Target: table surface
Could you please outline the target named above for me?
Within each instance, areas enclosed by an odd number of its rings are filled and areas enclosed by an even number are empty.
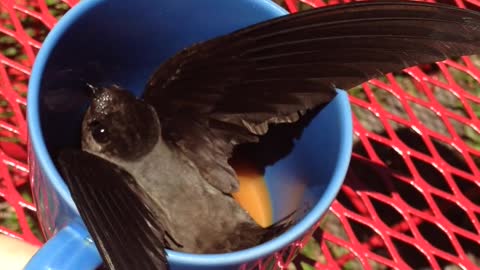
[[[301,253],[296,257],[280,254],[274,257],[280,265],[308,269],[480,269],[480,97],[480,57],[473,56],[449,60],[435,64],[412,68],[371,81],[350,91],[355,133],[354,152],[346,181],[328,213],[311,238],[301,242]],[[33,62],[45,36],[58,20],[78,0],[0,0],[0,160],[0,226],[0,232],[39,246],[43,241],[36,224],[35,207],[32,203],[29,187],[26,147],[27,133],[25,115],[27,84]],[[301,3],[293,0],[275,0],[292,12],[307,8],[336,4],[343,1],[305,0]],[[440,1],[465,8],[480,10],[480,2],[475,0]]]

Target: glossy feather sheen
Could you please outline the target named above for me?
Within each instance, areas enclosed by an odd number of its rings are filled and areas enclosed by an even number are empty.
[[[152,150],[133,160],[120,156],[122,151],[107,151],[111,154],[68,150],[59,157],[59,168],[67,183],[79,210],[109,269],[166,269],[164,247],[195,252],[228,251],[246,248],[277,236],[291,225],[289,218],[265,230],[250,220],[228,194],[239,188],[235,172],[228,162],[233,150],[240,156],[247,152],[261,153],[279,150],[277,159],[267,158],[262,165],[269,165],[288,153],[293,144],[292,140],[300,135],[302,130],[321,108],[336,96],[335,87],[348,89],[376,76],[422,63],[430,63],[450,57],[480,53],[480,17],[478,13],[445,6],[411,2],[362,2],[319,9],[286,16],[252,26],[218,38],[191,46],[182,51],[160,66],[147,84],[143,100],[154,107],[159,119],[152,122],[161,124],[162,132],[160,140],[152,140],[153,133],[138,132],[138,142],[147,141],[157,143],[144,148]],[[196,200],[194,204],[171,194],[181,194],[184,189],[193,194],[207,192],[209,196],[190,196]],[[88,145],[94,139],[90,136],[83,140]],[[118,136],[123,140],[132,134]],[[222,222],[229,226],[218,226]]]
[[[156,215],[159,210],[145,191],[141,189],[129,173],[114,164],[96,156],[80,150],[63,150],[58,159],[58,167],[64,177],[74,200],[78,204],[78,209],[102,256],[106,265],[112,270],[121,269],[168,269],[164,249],[165,245],[163,219]]]
[[[164,137],[176,146],[200,168],[202,175],[213,185],[228,194],[238,188],[235,172],[227,162],[236,144],[257,142],[260,136],[268,132],[268,125],[289,122],[305,111],[327,103],[335,96],[335,88],[348,89],[377,76],[419,64],[440,61],[450,57],[473,54],[480,52],[480,17],[478,13],[447,6],[412,2],[363,2],[318,9],[277,18],[185,49],[163,64],[153,75],[147,85],[144,99],[155,107],[164,128]],[[220,121],[226,125],[214,123]],[[232,126],[239,127],[233,131]]]

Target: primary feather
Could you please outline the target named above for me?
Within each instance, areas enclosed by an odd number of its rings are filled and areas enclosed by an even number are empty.
[[[195,163],[205,178],[213,185],[225,193],[235,192],[238,187],[235,172],[228,162],[234,147],[239,144],[258,142],[260,137],[266,134],[272,124],[295,122],[309,110],[327,103],[336,95],[335,88],[348,89],[377,76],[419,64],[443,60],[449,57],[473,54],[480,52],[480,14],[444,5],[410,2],[361,2],[312,10],[276,18],[221,37],[194,45],[182,51],[160,66],[147,84],[144,99],[155,107],[163,127],[164,138],[179,149]]]
[[[148,195],[136,182],[128,172],[116,165],[92,154],[80,150],[64,149],[58,157],[58,166],[67,184],[80,213],[102,256],[106,265],[112,270],[125,269],[166,270],[168,266],[164,249],[166,245],[165,232],[162,224],[163,220],[158,215],[158,208]],[[138,259],[144,256],[144,259]]]

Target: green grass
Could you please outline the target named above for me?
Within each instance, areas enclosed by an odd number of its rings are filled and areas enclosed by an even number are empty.
[[[452,68],[448,68],[450,73],[459,86],[468,91],[476,97],[480,97],[480,84],[472,77],[466,73]],[[480,150],[480,134],[472,128],[465,125],[463,132],[464,133],[463,138],[468,145],[476,150]],[[469,102],[469,104],[474,113],[478,117],[480,117],[480,104],[473,102]],[[465,110],[464,106],[459,100],[455,105],[454,109]],[[479,63],[480,56],[472,56],[471,58],[473,63]],[[477,65],[477,68],[480,68],[480,66]]]
[[[0,225],[10,230],[21,234],[22,230],[19,223],[17,215],[13,207],[9,205],[5,202],[0,202]],[[26,220],[29,228],[35,236],[39,239],[43,238],[41,231],[35,216],[33,213],[27,212],[30,210],[24,210],[26,215]]]
[[[0,52],[5,56],[16,61],[22,61],[27,59],[22,47],[13,37],[0,33]],[[0,198],[0,225],[15,232],[21,233],[21,229],[18,222],[18,218],[14,208]],[[27,35],[39,41],[43,41],[49,31],[42,22],[30,16],[26,16],[21,19],[21,23]],[[62,17],[69,8],[67,4],[59,0],[45,0],[51,14],[58,19]],[[34,213],[30,212],[30,210],[24,209],[26,215],[26,219],[30,229],[39,239],[43,238],[37,221]],[[0,97],[0,108],[2,108],[0,115],[0,120],[7,120],[15,115],[9,108],[9,103]],[[18,188],[20,195],[28,202],[32,202],[30,187],[26,186]],[[2,12],[0,15],[0,19],[8,20],[2,25],[11,30],[16,30],[9,20],[10,18],[10,13]],[[18,143],[22,142],[18,138],[12,137],[0,136],[0,142]],[[27,93],[19,91],[18,87],[14,86],[14,90],[18,92],[22,97],[26,97]]]
[[[480,84],[473,78],[467,74],[457,70],[451,69],[449,70],[457,84],[474,95],[480,98]],[[395,83],[407,93],[414,97],[426,100],[425,94],[417,89],[411,77],[406,75],[394,75]],[[323,230],[338,237],[347,238],[342,226],[331,213],[329,217],[328,214],[320,226]],[[325,263],[326,259],[320,248],[319,244],[312,238],[300,253],[305,256],[318,262]],[[463,134],[465,142],[471,147],[480,151],[480,134],[471,127],[463,125],[462,130],[458,130],[459,133]],[[348,249],[327,242],[327,247],[334,258],[339,258],[349,253]],[[377,101],[384,108],[390,104],[387,99],[395,98],[379,94],[385,91],[370,85]],[[359,99],[369,102],[362,86],[358,86],[349,90],[349,94]],[[441,103],[445,107],[454,110],[465,110],[459,99],[451,99],[455,102]],[[351,260],[342,266],[342,269],[346,270],[363,269],[362,265],[356,260]],[[470,102],[469,104],[477,117],[480,117],[480,104]],[[371,269],[378,270],[388,269],[383,265],[370,260]],[[307,270],[312,270],[316,268],[302,262],[302,269]],[[470,59],[477,64],[480,69],[480,57],[474,56]],[[359,113],[353,105],[353,110],[358,117],[365,117],[363,113]],[[390,83],[384,77],[378,79],[383,82]],[[440,74],[437,75],[442,78]]]
[[[69,7],[68,5],[63,2],[59,0],[46,0],[47,5],[51,14],[58,19],[59,19],[68,11]]]
[[[322,230],[339,238],[344,239],[348,239],[347,235],[342,226],[339,220],[336,216],[329,212],[325,216],[322,220],[320,227]],[[313,238],[311,238],[300,252],[304,256],[317,262],[323,265],[327,264],[327,260],[320,247],[319,243]],[[330,242],[326,240],[326,244],[330,253],[332,257],[338,259],[346,255],[351,254],[349,250],[345,248]],[[361,263],[353,256],[351,260],[347,261],[341,268],[345,270],[349,270],[362,269]],[[302,262],[301,265],[303,270],[314,270],[314,267]],[[371,269],[377,270],[381,270],[386,269],[381,265],[373,264]]]

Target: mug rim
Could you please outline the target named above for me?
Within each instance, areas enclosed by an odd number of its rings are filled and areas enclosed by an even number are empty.
[[[350,161],[353,143],[353,125],[351,115],[351,110],[348,95],[345,91],[339,90],[337,96],[339,100],[339,107],[344,110],[339,110],[341,122],[339,127],[342,129],[339,148],[339,157],[336,162],[333,173],[323,195],[303,218],[280,236],[259,245],[243,250],[228,253],[214,254],[197,254],[175,251],[166,249],[168,260],[172,263],[186,264],[202,266],[219,266],[243,263],[259,259],[272,254],[298,240],[313,227],[326,212],[335,198],[344,180]],[[39,99],[43,74],[48,60],[56,44],[72,24],[87,12],[105,0],[91,0],[80,2],[67,12],[49,33],[36,57],[32,70],[28,87],[27,106],[27,121],[29,137],[29,141],[37,163],[61,198],[78,215],[78,211],[67,187],[55,166],[47,149],[41,127],[39,108]],[[260,5],[267,7],[266,12],[275,17],[288,14],[287,11],[270,0],[243,0],[244,2],[253,1]]]

